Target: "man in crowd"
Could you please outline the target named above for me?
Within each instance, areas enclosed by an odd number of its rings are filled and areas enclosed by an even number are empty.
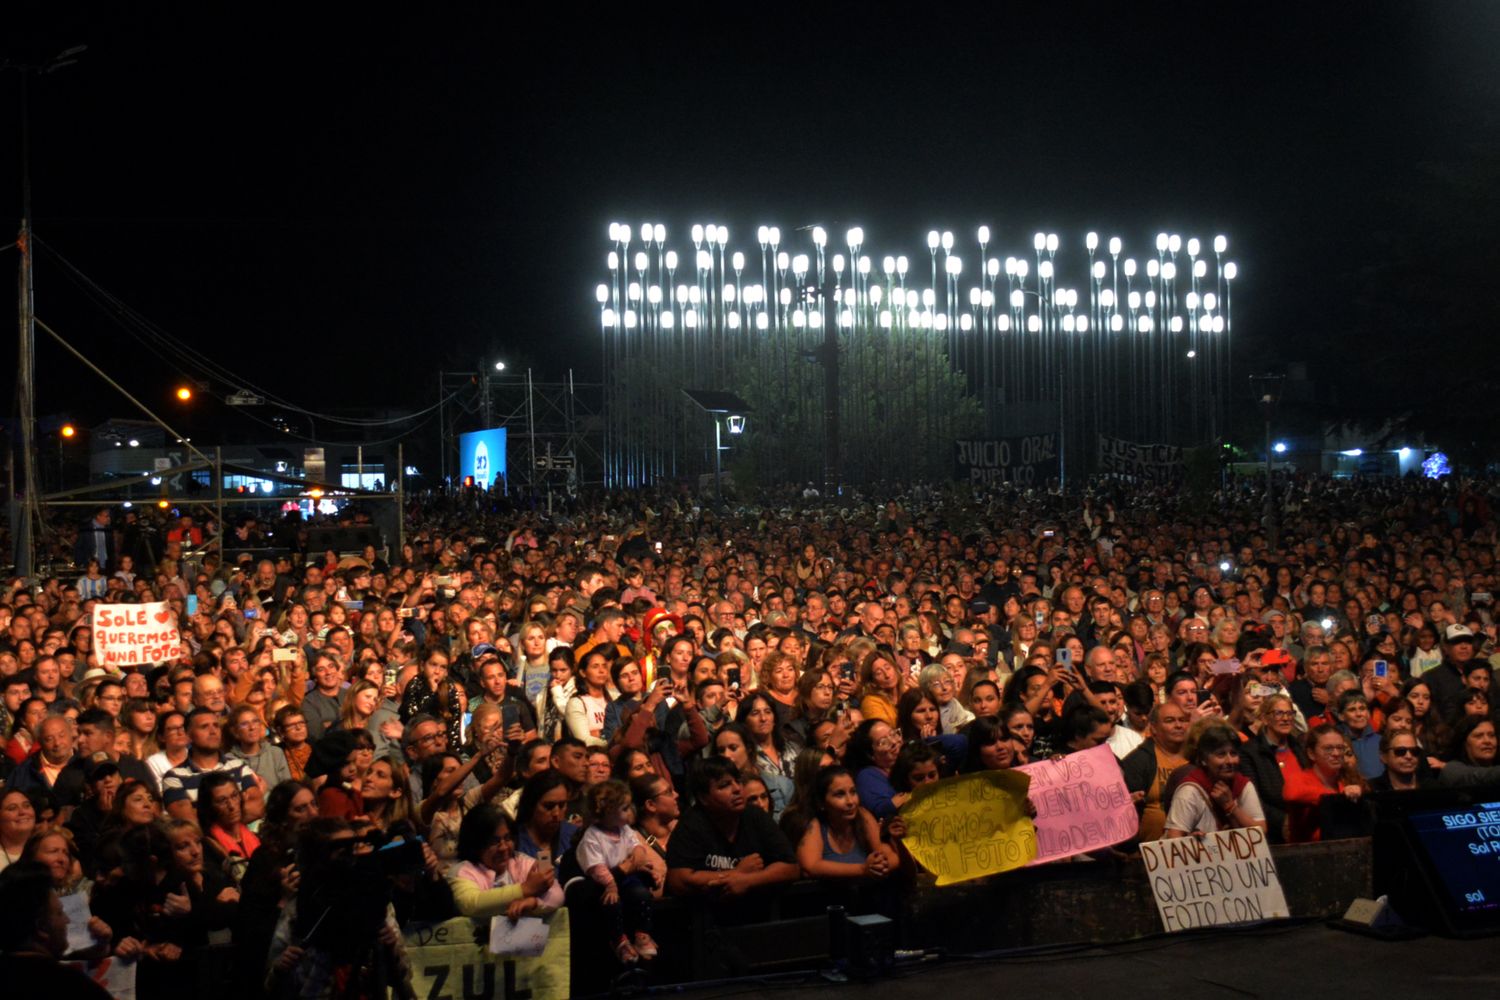
[[[221,771],[229,774],[245,793],[244,815],[247,821],[258,819],[263,811],[259,784],[253,772],[242,759],[222,753],[222,719],[210,708],[194,708],[187,716],[189,752],[185,762],[167,771],[161,780],[162,800],[169,814],[176,818],[191,819],[195,817],[194,807],[204,776],[211,772]]]

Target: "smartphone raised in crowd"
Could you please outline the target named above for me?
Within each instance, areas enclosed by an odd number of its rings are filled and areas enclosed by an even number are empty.
[[[1384,660],[1376,660],[1373,665],[1374,669],[1373,673],[1375,678],[1381,680],[1387,679],[1389,675],[1389,668],[1388,661]]]
[[[196,594],[191,594],[186,597],[186,611],[188,615],[193,615],[197,614],[199,601]]]

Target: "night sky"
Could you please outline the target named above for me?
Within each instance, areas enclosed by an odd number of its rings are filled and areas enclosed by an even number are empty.
[[[1426,162],[1458,160],[1497,132],[1497,4],[1357,4],[1111,4],[846,6],[836,17],[771,4],[633,8],[625,18],[573,4],[540,15],[528,4],[479,17],[344,6],[348,16],[308,15],[313,3],[238,5],[233,16],[187,4],[74,5],[30,0],[8,5],[2,47],[14,57],[88,43],[80,62],[32,85],[34,212],[37,235],[125,303],[226,368],[312,408],[431,405],[439,367],[472,369],[480,356],[536,366],[542,377],[597,375],[597,285],[610,221],[667,223],[679,251],[691,222],[728,224],[734,248],[751,250],[756,225],[865,227],[871,252],[921,255],[928,228],[952,228],[963,242],[986,222],[1000,254],[1026,252],[1035,229],[1059,231],[1080,274],[1084,230],[1125,237],[1128,250],[1144,255],[1156,231],[1228,236],[1242,275],[1234,306],[1240,366],[1308,359],[1335,382],[1339,353],[1358,349],[1339,291],[1341,278],[1379,256]],[[39,257],[37,312],[148,400],[162,405],[183,369],[139,357],[138,342],[87,301],[54,260]],[[42,344],[39,414],[126,415],[89,375]],[[18,218],[19,83],[14,72],[0,74],[0,201]],[[0,301],[14,314],[13,280]]]

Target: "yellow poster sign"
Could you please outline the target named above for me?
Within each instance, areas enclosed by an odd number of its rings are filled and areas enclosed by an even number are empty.
[[[899,813],[908,825],[903,843],[918,862],[935,875],[940,886],[1023,867],[1037,855],[1036,831],[1024,808],[1031,778],[1017,771],[982,771],[920,786]]]

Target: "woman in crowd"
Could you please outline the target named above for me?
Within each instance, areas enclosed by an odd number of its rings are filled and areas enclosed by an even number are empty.
[[[498,772],[483,784],[465,791],[463,787],[464,781],[483,758],[478,753],[465,762],[456,754],[444,752],[428,759],[422,765],[422,787],[428,791],[417,811],[421,827],[427,830],[427,839],[438,858],[446,867],[457,859],[457,838],[463,815],[491,799],[503,788],[504,774]]]
[[[1000,721],[1011,736],[1017,767],[1050,756],[1050,744],[1043,742],[1039,745],[1041,738],[1037,731],[1033,716],[1023,705],[1011,703],[1003,707],[1001,713],[996,718]]]
[[[1242,745],[1240,768],[1254,783],[1267,821],[1268,835],[1272,843],[1284,843],[1286,824],[1286,806],[1284,788],[1287,777],[1310,766],[1301,735],[1297,728],[1297,712],[1290,696],[1278,693],[1264,698],[1260,705],[1257,731]]]
[[[156,741],[161,750],[146,759],[146,763],[157,783],[158,789],[165,773],[174,767],[181,766],[187,759],[189,748],[185,715],[177,710],[161,713],[157,720]]]
[[[656,774],[644,774],[629,780],[636,813],[635,830],[650,853],[648,862],[654,871],[664,878],[667,870],[665,860],[670,836],[680,817],[680,805],[677,792],[670,781]]]
[[[162,800],[154,787],[138,780],[126,779],[115,793],[113,805],[108,818],[101,832],[101,842],[108,839],[116,839],[132,830],[153,824],[165,814]]]
[[[515,958],[518,972],[526,975],[533,997],[563,999],[569,995],[569,922],[562,888],[557,882],[553,865],[517,852],[514,826],[501,809],[488,803],[467,813],[459,830],[456,847],[459,864],[449,871],[448,882],[459,914],[476,920],[538,918],[547,922],[547,942],[540,956]]]
[[[86,904],[93,882],[84,875],[84,869],[72,838],[66,830],[54,829],[35,833],[27,844],[21,860],[39,863],[46,867],[51,878],[53,887],[59,898],[81,893]],[[106,951],[112,932],[105,922],[91,915],[87,925],[90,934]]]
[[[988,679],[975,682],[971,688],[968,709],[975,718],[998,716],[1003,707],[1000,686],[993,681]]]
[[[866,720],[879,720],[893,727],[897,722],[897,703],[908,686],[904,676],[889,655],[882,650],[876,649],[866,654],[860,664],[861,691],[860,710]]]
[[[811,746],[813,728],[829,716],[835,706],[836,686],[831,676],[825,670],[814,668],[805,672],[797,681],[797,695],[792,716],[782,727],[783,738],[788,744],[798,747]]]
[[[611,699],[609,688],[611,669],[610,662],[603,651],[596,648],[586,653],[577,671],[575,692],[568,702],[565,712],[565,722],[568,732],[590,746],[605,746],[604,726],[607,709]]]
[[[401,721],[406,724],[415,715],[426,714],[444,723],[448,733],[448,745],[455,748],[462,745],[462,719],[467,710],[467,693],[462,684],[455,683],[449,675],[450,655],[440,646],[430,646],[422,655],[420,672],[405,686],[399,711]]]
[[[1319,806],[1323,798],[1332,795],[1342,795],[1351,802],[1359,802],[1364,792],[1364,785],[1353,765],[1353,756],[1346,737],[1332,726],[1320,726],[1310,731],[1306,738],[1310,766],[1286,777],[1284,795],[1287,811],[1287,843],[1304,843],[1321,839]]]
[[[1262,830],[1266,829],[1266,821],[1255,786],[1238,770],[1240,739],[1232,727],[1220,720],[1212,720],[1196,730],[1196,742],[1190,740],[1187,755],[1193,764],[1172,796],[1166,823],[1166,837],[1175,837],[1238,828],[1256,827]]]
[[[974,720],[967,729],[967,753],[961,771],[967,773],[983,770],[1004,770],[1013,767],[1016,762],[1014,742],[1003,724],[997,716],[981,717]]]
[[[120,717],[123,729],[128,735],[130,742],[129,754],[139,760],[145,761],[159,750],[156,740],[156,724],[157,714],[150,702],[142,698],[132,698],[123,705]]]
[[[13,788],[0,789],[0,870],[21,859],[25,846],[37,827],[37,812],[31,800],[24,791]]]
[[[909,794],[897,792],[891,782],[891,773],[901,748],[900,737],[894,728],[880,719],[865,719],[851,737],[845,755],[845,764],[854,775],[860,801],[877,819],[884,820],[894,815],[909,798]]]
[[[557,770],[546,770],[526,780],[517,805],[517,830],[516,849],[546,865],[553,865],[571,846],[579,828],[567,819],[570,801],[570,790],[566,779]]]
[[[416,821],[411,803],[410,772],[402,759],[395,755],[385,755],[376,759],[362,782],[361,793],[365,808],[365,815],[375,827],[387,833],[402,827],[410,827],[415,833]]]
[[[787,746],[778,725],[774,699],[766,691],[753,691],[740,704],[737,720],[743,724],[753,758],[752,765],[765,783],[771,798],[773,819],[779,817],[791,798],[795,771],[795,748]]]
[[[960,701],[948,670],[940,664],[932,664],[923,668],[919,677],[919,688],[937,708],[939,713],[939,730],[943,733],[958,733],[975,717]]]
[[[1013,673],[1020,670],[1026,664],[1032,648],[1039,636],[1039,630],[1035,616],[1023,611],[1010,619],[1009,632],[1011,639],[1009,649],[1001,651],[1000,657]]]
[[[309,731],[306,719],[300,708],[290,705],[277,709],[274,717],[274,724],[289,771],[293,780],[304,780],[312,751],[312,746],[309,741]]]
[[[836,766],[820,769],[813,787],[813,816],[797,845],[797,859],[806,877],[822,879],[884,879],[899,869],[899,859],[894,849],[881,842],[879,824],[869,810],[862,806],[854,779],[846,767]]]
[[[644,679],[640,666],[632,659],[621,657],[614,661],[610,670],[617,697],[607,703],[601,736],[606,744],[613,744],[621,729],[624,719],[643,703]]]
[[[892,786],[899,792],[911,793],[921,785],[938,781],[942,776],[940,766],[941,756],[931,747],[922,743],[915,743],[904,746],[898,756],[890,775]]]
[[[799,752],[796,763],[796,777],[794,781],[794,790],[788,805],[779,818],[778,825],[791,844],[797,844],[813,814],[813,787],[818,773],[825,766],[832,766],[839,763],[836,757],[825,750],[809,747]]]
[[[243,822],[243,790],[233,777],[223,772],[214,772],[204,776],[200,785],[196,808],[199,828],[204,839],[205,852],[214,866],[225,871],[236,884],[240,882],[250,859],[260,844],[259,837]]]
[[[794,659],[779,649],[768,654],[761,663],[756,679],[760,690],[769,695],[777,715],[778,724],[787,722],[794,718],[797,710],[798,683],[798,672]]]
[[[758,773],[752,757],[750,736],[743,724],[736,722],[730,722],[723,725],[710,742],[710,755],[727,758],[735,767],[742,777]]]
[[[547,654],[547,638],[545,626],[536,620],[529,620],[522,624],[517,635],[516,652],[509,665],[511,684],[528,695],[527,700],[532,701],[545,689],[550,679],[550,669]]]
[[[1493,784],[1500,781],[1500,766],[1497,762],[1497,736],[1495,723],[1488,717],[1469,715],[1461,718],[1454,727],[1450,741],[1447,761],[1439,773],[1438,785],[1450,787]]]
[[[921,671],[932,659],[923,647],[923,638],[920,627],[914,619],[901,624],[898,630],[898,648],[896,652],[897,667],[910,679],[915,680]]]
[[[232,740],[231,756],[244,760],[268,789],[292,777],[283,749],[266,741],[266,727],[261,714],[251,705],[243,704],[235,707],[230,713],[228,725],[223,735],[228,740]]]
[[[901,695],[897,708],[897,728],[903,743],[915,740],[927,741],[937,739],[942,732],[940,712],[936,703],[919,688],[914,687]]]

